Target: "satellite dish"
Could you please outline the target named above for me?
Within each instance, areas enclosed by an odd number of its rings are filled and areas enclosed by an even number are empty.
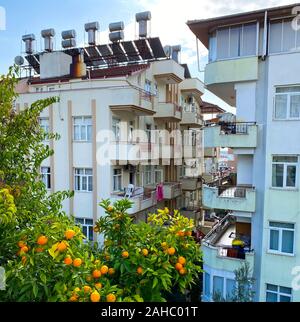
[[[19,66],[23,65],[24,63],[24,58],[21,56],[16,56],[14,60],[15,64]]]

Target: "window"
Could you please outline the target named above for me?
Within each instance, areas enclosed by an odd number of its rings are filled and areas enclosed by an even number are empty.
[[[269,250],[272,252],[284,254],[293,254],[294,252],[294,234],[295,230],[294,228],[294,224],[288,223],[273,222],[269,222],[270,235],[269,236]]]
[[[223,296],[224,288],[223,290],[224,283],[224,279],[223,277],[215,276],[213,278],[213,292],[214,294],[218,294],[222,296]]]
[[[50,167],[41,167],[41,173],[42,181],[45,185],[47,189],[51,189],[51,174]]]
[[[92,169],[82,168],[75,168],[75,190],[78,191],[85,192],[89,192],[93,191],[93,176]]]
[[[220,59],[239,58],[237,57],[253,56],[257,54],[257,28],[258,28],[256,23],[249,23],[235,26],[227,27],[218,29],[218,30],[210,35],[209,42],[209,62],[211,62]]]
[[[163,170],[158,168],[159,167],[155,166],[154,173],[154,175],[155,183],[158,184],[163,182]]]
[[[114,134],[114,138],[112,139],[115,141],[119,141],[120,139],[120,119],[113,118],[112,121],[112,130]]]
[[[48,135],[50,131],[49,128],[49,118],[39,118],[39,122],[40,126],[47,135]],[[47,141],[47,136],[46,139]]]
[[[288,119],[300,119],[300,86],[292,86],[290,87],[277,87],[276,90],[275,98],[274,117],[276,119],[281,119],[279,120]]]
[[[292,23],[292,19],[280,19],[278,20],[271,21],[269,31],[269,53],[273,53],[288,52],[294,51],[298,49],[300,40],[300,31],[293,30]]]
[[[147,93],[151,93],[151,81],[147,79],[145,81],[144,89]]]
[[[147,186],[147,184],[151,184],[152,182],[152,169],[151,165],[146,165],[145,167],[144,178],[144,182]]]
[[[122,170],[120,169],[114,169],[113,172],[113,191],[122,191]]]
[[[209,298],[211,294],[210,287],[210,274],[205,272],[204,275],[204,295]]]
[[[272,171],[272,187],[289,188],[296,188],[297,174],[298,157],[296,156],[273,156]]]
[[[73,120],[73,127],[74,137],[74,141],[91,141],[92,137],[92,118],[90,117],[74,117]]]
[[[228,299],[232,298],[235,288],[235,285],[236,283],[234,279],[226,279],[226,298]]]
[[[82,229],[82,233],[86,236],[86,240],[91,241],[93,241],[93,221],[92,219],[82,218],[75,218],[75,222],[80,225]]]
[[[270,284],[267,284],[266,287],[266,302],[291,302],[292,296],[292,289],[288,287],[284,287]]]
[[[133,136],[134,132],[134,123],[135,122],[131,121],[129,123],[128,139],[129,142],[133,142],[134,138]]]

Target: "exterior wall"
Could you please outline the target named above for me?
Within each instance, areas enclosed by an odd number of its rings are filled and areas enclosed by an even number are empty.
[[[250,155],[238,155],[237,158],[237,184],[239,185],[252,184],[253,180],[253,157]]]

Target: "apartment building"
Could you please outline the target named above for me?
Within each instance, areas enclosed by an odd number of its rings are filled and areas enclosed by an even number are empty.
[[[209,60],[205,70],[205,84],[208,89],[236,109],[236,122],[218,122],[204,129],[204,147],[225,147],[232,148],[237,157],[237,186],[203,186],[203,204],[212,209],[223,209],[228,211],[228,215],[206,236],[202,246],[204,257],[204,278],[203,301],[211,301],[215,292],[219,292],[225,297],[230,294],[235,284],[234,272],[245,260],[249,263],[255,279],[255,297],[257,301],[279,302],[300,301],[300,293],[297,287],[297,267],[300,261],[300,220],[299,163],[300,147],[299,143],[300,129],[300,54],[299,50],[300,36],[298,21],[299,4],[295,4],[203,20],[189,21],[188,26],[209,52]]]
[[[48,107],[40,116],[40,123],[44,130],[57,133],[61,136],[59,140],[46,142],[56,152],[49,159],[45,160],[41,168],[41,176],[49,191],[74,190],[74,197],[64,203],[64,210],[69,214],[74,214],[77,221],[81,223],[88,238],[93,241],[93,226],[96,220],[105,213],[97,204],[103,199],[110,198],[112,202],[127,197],[134,203],[129,213],[138,220],[146,220],[148,214],[159,207],[182,208],[186,215],[197,220],[200,215],[201,176],[202,138],[201,133],[202,119],[200,107],[204,86],[200,80],[191,76],[187,65],[180,64],[178,57],[181,48],[177,46],[163,48],[159,38],[149,37],[147,26],[151,17],[150,11],[136,15],[139,31],[139,38],[131,41],[124,41],[124,24],[120,22],[110,24],[110,42],[102,45],[97,42],[98,23],[89,23],[84,26],[88,34],[88,44],[82,47],[76,46],[76,32],[72,30],[62,32],[62,48],[54,51],[53,46],[55,33],[53,29],[42,30],[41,35],[44,39],[44,49],[40,52],[33,51],[35,36],[31,34],[23,36],[27,63],[20,68],[29,75],[20,80],[17,90],[20,94],[16,102],[16,110],[24,109],[37,100],[53,96],[59,96],[59,102]]]

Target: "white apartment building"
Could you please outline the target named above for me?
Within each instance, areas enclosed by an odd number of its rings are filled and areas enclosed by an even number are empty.
[[[33,34],[22,36],[26,46],[26,59],[29,65],[21,67],[32,72],[29,76],[21,79],[17,89],[20,94],[16,103],[16,110],[25,109],[37,100],[53,96],[59,96],[59,102],[48,107],[40,116],[40,124],[47,131],[58,133],[61,138],[57,141],[44,142],[54,149],[54,155],[44,161],[41,170],[42,178],[49,191],[74,190],[74,197],[64,203],[64,210],[69,214],[74,214],[89,239],[93,240],[93,224],[104,212],[97,204],[103,199],[109,198],[113,201],[126,197],[134,203],[130,212],[137,220],[146,220],[148,213],[160,207],[168,206],[172,209],[181,209],[188,216],[199,220],[201,212],[201,186],[202,138],[200,128],[203,124],[200,107],[204,86],[200,80],[191,77],[187,65],[181,65],[178,61],[178,47],[168,47],[164,50],[159,39],[149,37],[140,29],[140,38],[133,41],[123,41],[123,23],[110,24],[110,42],[106,44],[98,44],[95,36],[98,26],[96,22],[84,26],[88,32],[89,44],[84,47],[76,47],[74,30],[63,32],[62,49],[53,50],[53,39],[55,32],[51,29],[42,31],[42,36],[45,40],[45,49],[41,52],[33,52],[32,47],[35,38]],[[171,131],[187,134],[177,140]]]
[[[300,301],[299,281],[300,247],[300,213],[299,166],[300,146],[299,142],[300,132],[300,33],[297,14],[300,10],[298,4],[202,20],[188,21],[191,30],[209,51],[209,61],[205,70],[205,84],[208,89],[236,109],[236,122],[219,122],[204,129],[204,147],[231,147],[237,156],[237,183],[236,187],[207,185],[203,187],[203,205],[212,209],[224,209],[229,211],[229,215],[205,237],[202,247],[204,256],[204,278],[203,301],[211,301],[215,292],[219,292],[225,297],[230,294],[235,284],[234,272],[244,261],[248,261],[252,269],[255,280],[255,300],[260,301],[279,302]],[[241,247],[233,247],[233,240],[241,240]]]

